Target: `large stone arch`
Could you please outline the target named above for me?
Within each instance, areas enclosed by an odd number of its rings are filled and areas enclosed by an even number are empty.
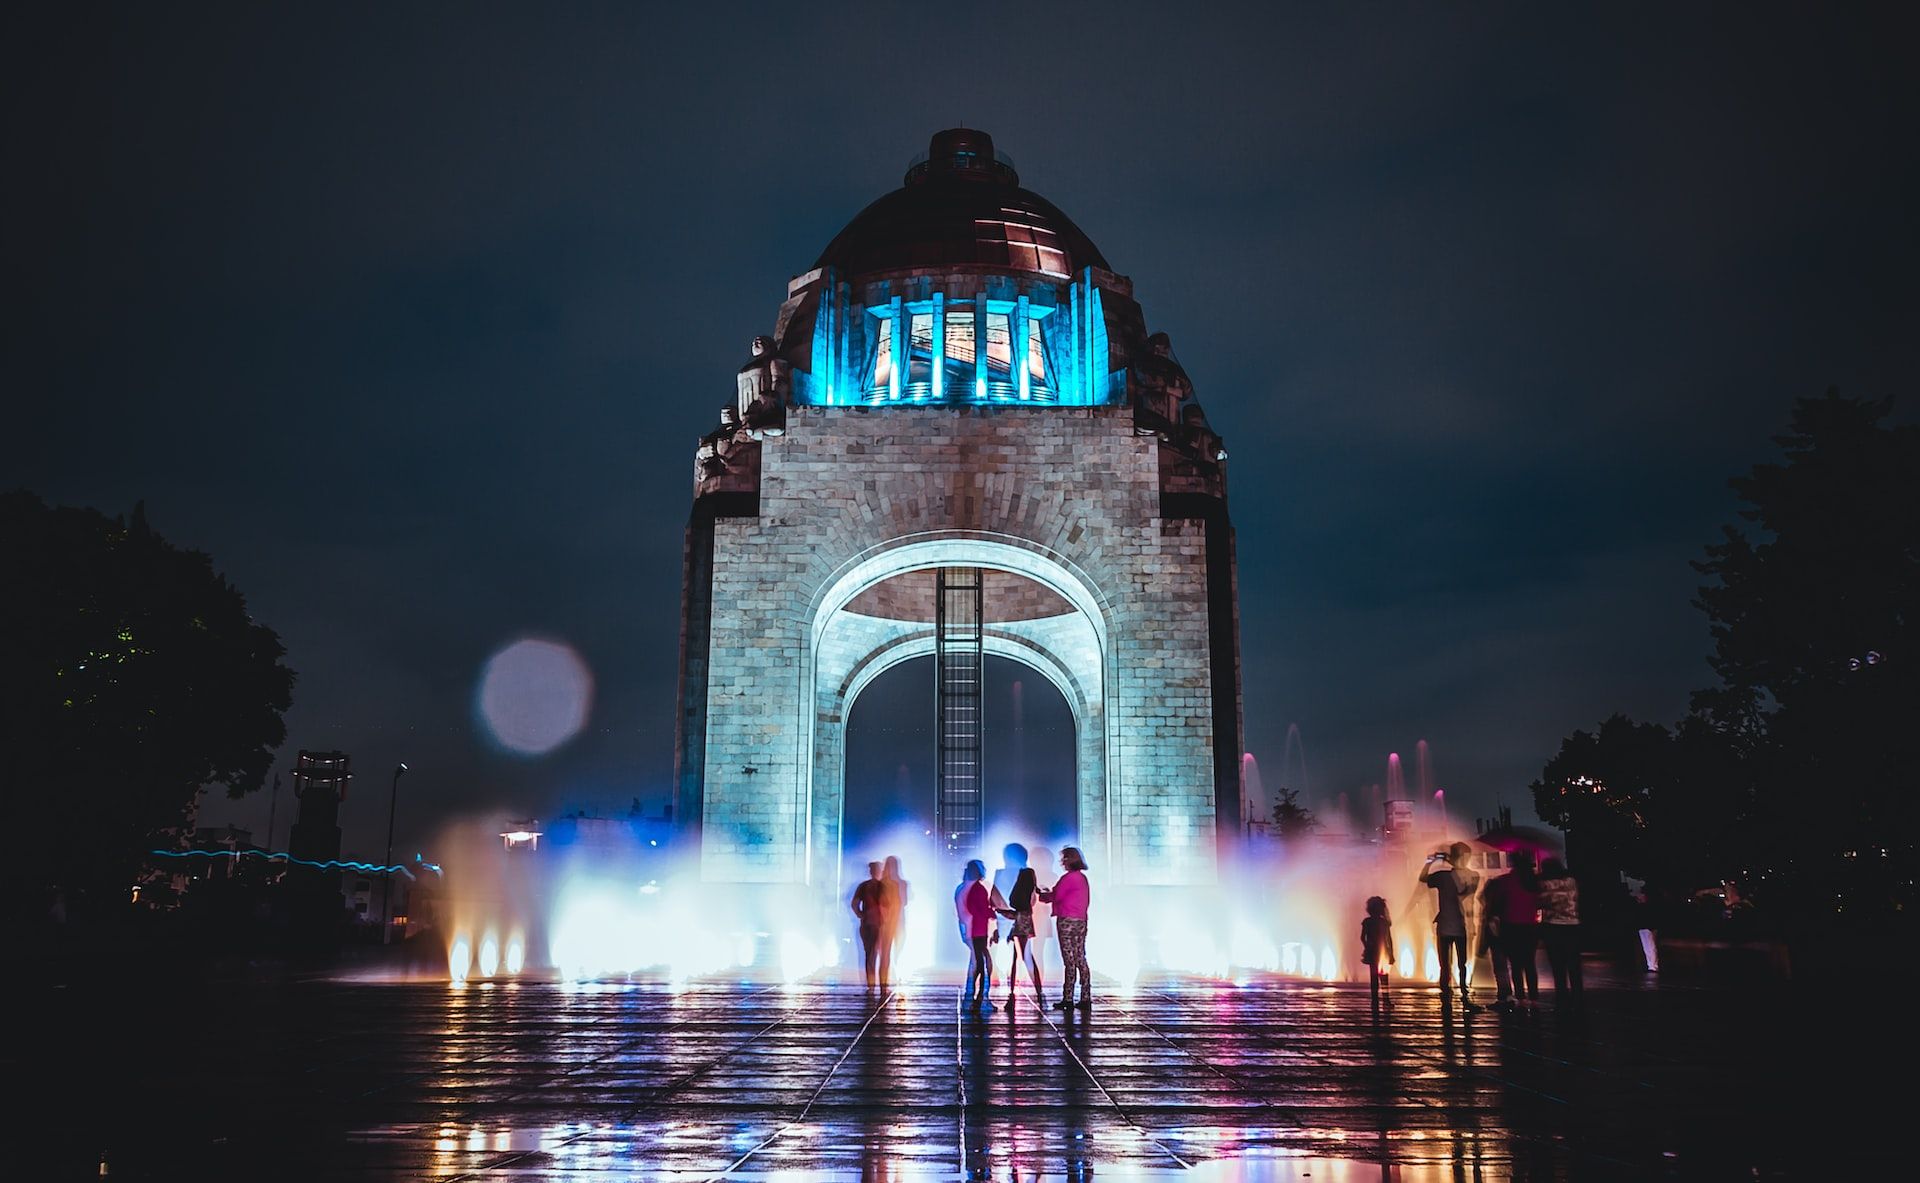
[[[1101,791],[1085,790],[1083,846],[1104,846],[1099,871],[1105,883],[1174,886],[1215,881],[1215,831],[1239,825],[1238,690],[1230,539],[1222,515],[1164,492],[1157,437],[1139,432],[1128,408],[899,408],[790,408],[784,434],[762,440],[756,497],[706,500],[689,529],[677,773],[680,815],[698,835],[701,877],[713,882],[762,885],[776,898],[799,888],[825,896],[837,879],[837,826],[828,822],[839,793],[837,740],[847,700],[835,691],[864,659],[933,620],[917,606],[939,568],[982,567],[1004,641],[1050,652],[1100,706],[1097,726],[1082,727],[1083,766],[1102,772]],[[849,614],[897,622],[853,628]]]
[[[975,567],[1014,574],[1037,582],[1076,609],[1063,615],[990,624],[982,642],[987,653],[1016,660],[1048,678],[1062,693],[1073,712],[1076,730],[1076,809],[1082,842],[1091,857],[1105,859],[1111,836],[1108,713],[1105,709],[1108,621],[1106,603],[1098,588],[1068,561],[1029,540],[977,531],[943,531],[892,539],[852,557],[818,587],[809,609],[806,683],[812,687],[810,717],[804,721],[804,767],[808,768],[807,878],[823,890],[836,891],[844,797],[845,726],[852,702],[870,680],[897,663],[934,652],[935,637],[927,623],[857,616],[844,610],[865,590],[897,576],[942,567]]]
[[[1046,678],[1064,696],[1074,720],[1076,814],[1080,841],[1092,859],[1104,860],[1111,826],[1106,779],[1105,709],[1097,682],[1089,685],[1084,658],[1075,661],[1072,646],[1050,643],[1048,635],[1068,636],[1091,627],[1077,614],[1070,618],[1055,618],[1038,627],[988,628],[982,645],[987,654],[1010,659]],[[819,880],[837,897],[846,895],[847,885],[829,882],[831,873],[841,866],[844,829],[846,725],[857,698],[870,682],[898,664],[934,654],[935,640],[932,628],[919,628],[881,643],[835,681],[824,677],[817,687],[809,829]],[[1090,672],[1097,677],[1097,662]]]

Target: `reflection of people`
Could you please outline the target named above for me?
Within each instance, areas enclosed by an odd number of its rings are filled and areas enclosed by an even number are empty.
[[[1542,921],[1542,933],[1555,985],[1556,1002],[1579,1003],[1583,994],[1583,976],[1577,882],[1560,859],[1550,857],[1543,861],[1540,870],[1539,897]]]
[[[1479,876],[1466,865],[1472,849],[1466,842],[1454,842],[1446,853],[1432,855],[1419,874],[1419,883],[1436,891],[1435,925],[1443,1008],[1450,1008],[1454,971],[1458,972],[1460,996],[1465,1009],[1470,1012],[1482,1009],[1471,1001],[1468,976],[1470,924],[1468,910],[1479,885]]]
[[[880,963],[880,984],[882,988],[888,987],[891,957],[899,951],[905,930],[905,913],[910,901],[910,884],[901,876],[901,864],[898,856],[888,855],[883,862],[882,880],[883,886],[881,932],[882,942],[882,955]]]
[[[960,936],[970,951],[963,1004],[971,1010],[989,1012],[996,1010],[989,998],[990,982],[989,938],[996,942],[999,936],[994,930],[994,911],[991,894],[985,883],[986,869],[983,860],[973,859],[966,864],[961,882],[955,893],[956,912]]]
[[[1361,926],[1362,962],[1368,969],[1372,1004],[1377,1006],[1381,1003],[1382,988],[1387,975],[1387,968],[1395,963],[1391,923],[1385,898],[1373,895],[1366,902],[1366,913]]]
[[[1062,848],[1060,863],[1064,873],[1052,888],[1040,891],[1039,896],[1051,905],[1060,944],[1063,963],[1063,991],[1054,1009],[1066,1010],[1076,1005],[1084,1008],[1091,1006],[1091,979],[1085,953],[1090,899],[1090,886],[1086,876],[1087,864],[1077,847]],[[1076,1003],[1074,995],[1077,980],[1080,992]]]
[[[1019,968],[1023,962],[1027,967],[1037,1003],[1045,1005],[1043,976],[1042,969],[1031,947],[1034,934],[1033,910],[1038,896],[1037,875],[1032,867],[1021,867],[1007,896],[1007,907],[1000,912],[1011,924],[1008,941],[1012,954],[1009,967],[1007,1006],[1012,1007],[1015,995]]]
[[[872,989],[881,975],[880,966],[887,965],[890,969],[890,960],[883,935],[883,919],[886,913],[884,884],[882,876],[883,864],[879,861],[868,862],[869,877],[856,886],[849,904],[858,924],[858,934],[862,947],[866,987]]]

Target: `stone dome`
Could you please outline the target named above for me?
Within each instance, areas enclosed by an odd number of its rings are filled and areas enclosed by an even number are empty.
[[[866,206],[827,246],[814,266],[834,268],[846,279],[913,269],[951,269],[1033,273],[1063,278],[1075,275],[1088,266],[1111,270],[1096,246],[1063,212],[1040,196],[1020,186],[1010,159],[994,151],[991,136],[978,130],[960,128],[936,132],[925,156],[911,164],[902,187]]]

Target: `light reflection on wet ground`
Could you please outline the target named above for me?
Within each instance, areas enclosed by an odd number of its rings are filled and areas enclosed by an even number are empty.
[[[439,1180],[552,1178],[946,1180],[1407,1180],[1795,1178],[1791,1162],[1755,1130],[1786,1115],[1757,1101],[1752,1080],[1779,1074],[1780,1058],[1750,1037],[1769,999],[1600,983],[1581,1014],[1544,1003],[1515,1015],[1443,1016],[1432,990],[1407,987],[1377,1016],[1362,987],[1262,978],[1242,988],[1206,979],[1153,978],[1103,997],[1090,1013],[1041,1011],[1028,998],[985,1018],[957,1014],[953,981],[931,978],[872,999],[856,985],[826,976],[789,989],[757,980],[701,981],[679,994],[649,979],[570,989],[537,979],[475,986],[306,979],[208,985],[216,999],[161,998],[151,1010],[119,1010],[39,1068],[43,1108],[28,1126],[62,1163],[106,1157],[114,1180],[179,1176]],[[218,1003],[213,1023],[182,1024],[179,1007]],[[88,990],[57,991],[50,1005],[87,1010]]]

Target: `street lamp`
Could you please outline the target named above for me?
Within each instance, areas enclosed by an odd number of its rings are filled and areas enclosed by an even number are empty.
[[[409,769],[402,761],[395,767],[391,781],[389,823],[385,859],[383,865],[382,898],[383,944],[391,942],[391,873],[393,854],[393,836],[399,778]]]

